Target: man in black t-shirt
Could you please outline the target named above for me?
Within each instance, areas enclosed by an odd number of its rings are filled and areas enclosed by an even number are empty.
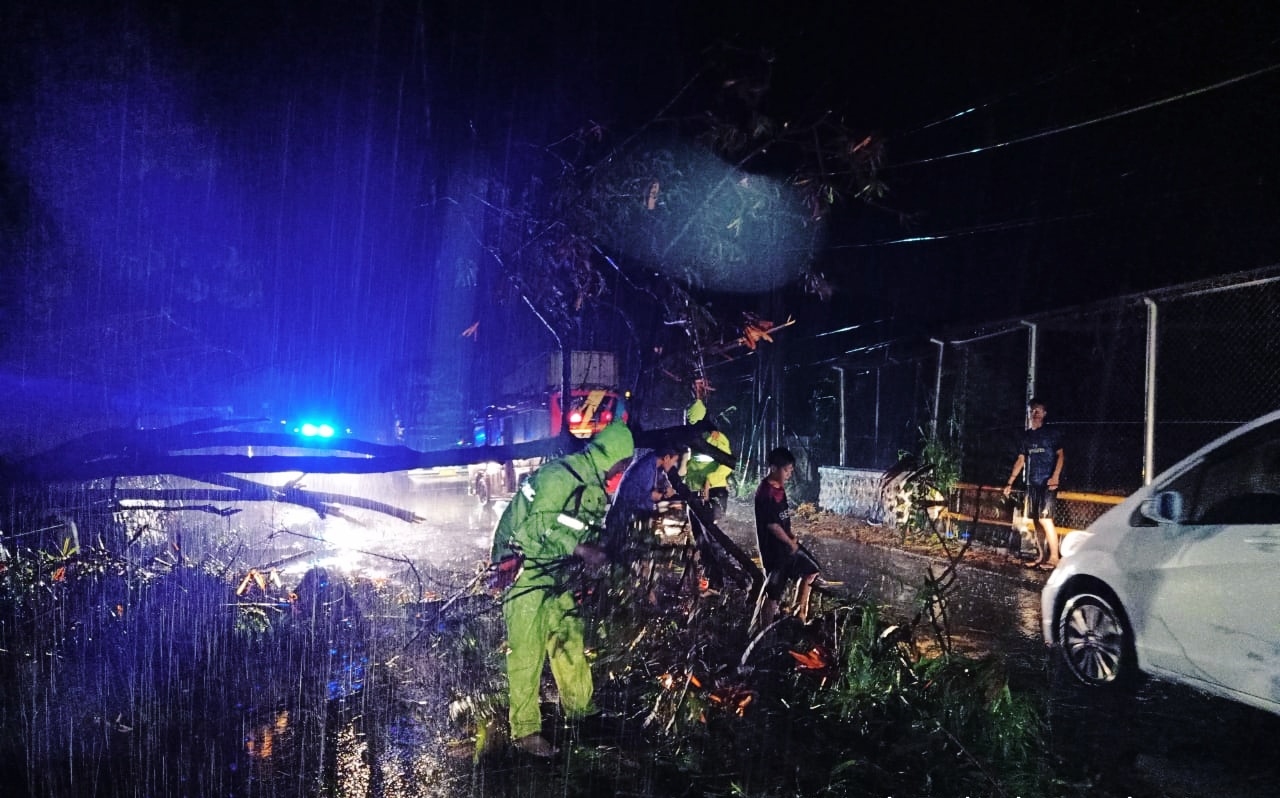
[[[1048,410],[1041,399],[1033,398],[1028,403],[1030,424],[1023,434],[1021,449],[1003,492],[1006,497],[1010,495],[1016,479],[1025,466],[1028,507],[1028,516],[1034,523],[1038,553],[1037,559],[1028,566],[1054,568],[1059,561],[1059,544],[1053,517],[1060,476],[1064,461],[1062,435],[1059,429],[1043,425]]]
[[[811,587],[819,572],[817,565],[800,548],[798,541],[791,531],[790,512],[784,485],[794,471],[795,458],[787,448],[776,448],[768,454],[769,472],[756,491],[754,502],[758,544],[767,578],[764,589],[765,597],[760,616],[760,628],[768,627],[778,612],[785,587],[789,579],[801,579],[796,601],[796,615],[802,622],[807,621],[808,603]]]

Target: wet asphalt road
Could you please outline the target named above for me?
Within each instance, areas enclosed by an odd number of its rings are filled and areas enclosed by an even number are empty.
[[[996,653],[1007,661],[1012,688],[1044,697],[1051,749],[1044,754],[1058,759],[1075,782],[1095,785],[1099,794],[1137,796],[1272,796],[1280,779],[1280,758],[1274,755],[1280,734],[1280,718],[1181,688],[1149,681],[1133,694],[1109,696],[1077,688],[1039,638],[1039,581],[1032,575],[1022,578],[963,566],[947,600],[950,628],[959,650],[969,654]],[[370,524],[359,531],[360,554],[346,553],[374,569],[408,559],[437,592],[446,593],[474,575],[477,564],[486,560],[496,513],[483,510],[460,482],[422,480],[409,481],[402,475],[388,475],[387,496],[417,512],[424,521],[411,525],[400,522]],[[864,545],[851,540],[815,538],[804,542],[823,563],[825,577],[839,583],[832,592],[877,602],[905,621],[916,613],[918,592],[930,568],[940,573],[942,562],[915,554]],[[756,550],[748,509],[735,508],[722,526],[750,554]]]

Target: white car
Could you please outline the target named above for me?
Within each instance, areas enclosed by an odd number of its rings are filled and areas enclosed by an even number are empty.
[[[1104,687],[1132,682],[1139,671],[1280,714],[1280,410],[1234,430],[1187,457],[1083,530],[1063,538],[1061,559],[1042,592],[1042,632],[1046,642],[1057,647],[1071,673],[1087,686]]]

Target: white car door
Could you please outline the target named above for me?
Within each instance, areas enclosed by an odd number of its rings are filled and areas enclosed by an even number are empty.
[[[1280,436],[1280,427],[1269,425],[1229,445],[1177,480],[1177,486],[1187,497],[1183,523],[1163,531],[1176,537],[1176,550],[1164,562],[1153,584],[1150,620],[1175,641],[1176,652],[1156,666],[1174,670],[1189,679],[1273,701],[1280,701]]]
[[[1280,700],[1280,524],[1189,525],[1182,530],[1189,540],[1176,557],[1167,562],[1153,608],[1158,617],[1153,621],[1169,630],[1185,657],[1185,676],[1274,701]]]

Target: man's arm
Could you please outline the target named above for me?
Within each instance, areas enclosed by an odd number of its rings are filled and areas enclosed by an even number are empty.
[[[1016,459],[1010,475],[1003,490],[1003,495],[1007,497],[1011,493],[1013,485],[1024,465],[1025,457],[1021,452]],[[1059,467],[1061,463],[1061,450],[1059,450]]]
[[[654,487],[650,494],[652,501],[656,503],[669,498],[675,495],[675,490],[666,472],[659,469],[656,475]]]
[[[1059,485],[1059,479],[1064,461],[1064,451],[1061,447],[1056,450],[1055,468],[1048,481],[1047,486],[1050,490],[1056,490]]]
[[[798,547],[798,542],[790,535],[786,531],[780,523],[772,522],[765,527],[773,536],[787,545],[793,553]]]

